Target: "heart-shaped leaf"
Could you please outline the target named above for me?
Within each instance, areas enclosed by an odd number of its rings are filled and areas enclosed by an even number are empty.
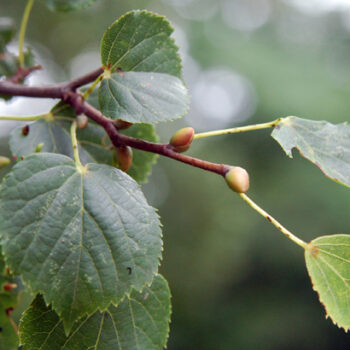
[[[350,330],[350,235],[340,234],[335,235],[323,236],[315,239],[309,243],[305,251],[305,258],[308,271],[313,285],[313,289],[319,294],[319,298],[326,310],[326,315],[331,318],[333,322],[346,331]]]
[[[56,11],[67,12],[84,9],[92,5],[95,1],[96,0],[46,0],[47,6],[52,10]]]
[[[66,350],[70,349],[81,350],[91,349],[108,350],[162,350],[166,344],[169,329],[170,313],[170,293],[167,283],[163,277],[157,274],[150,287],[145,287],[141,293],[134,291],[121,302],[117,307],[111,306],[102,313],[98,312],[77,322],[69,335],[65,336],[62,322],[54,311],[45,305],[43,298],[39,294],[33,302],[31,307],[25,312],[20,325],[20,338],[25,350],[39,349],[44,350]]]
[[[292,149],[297,148],[301,155],[319,167],[326,176],[339,183],[350,186],[350,126],[346,123],[336,125],[323,121],[315,121],[303,119],[295,117],[288,117],[283,119],[274,129],[272,136],[281,146],[288,156],[292,158]]]
[[[122,171],[106,165],[96,164],[87,164],[81,173],[69,157],[52,153],[39,153],[27,157],[15,165],[0,187],[0,228],[3,250],[11,270],[22,276],[25,283],[30,286],[33,293],[42,293],[47,303],[52,304],[53,308],[63,320],[65,328],[68,332],[75,321],[86,314],[90,315],[98,309],[104,310],[112,303],[116,305],[133,289],[141,290],[146,283],[150,283],[157,270],[162,247],[160,223],[154,208],[149,206],[135,181]]]
[[[181,63],[178,53],[178,49],[170,35],[174,30],[165,18],[146,11],[131,11],[112,24],[104,34],[101,44],[101,56],[102,62],[106,69],[99,91],[99,101],[101,110],[104,115],[114,119],[122,119],[129,122],[138,123],[152,123],[174,119],[183,116],[187,110],[188,100],[187,90],[181,79]]]

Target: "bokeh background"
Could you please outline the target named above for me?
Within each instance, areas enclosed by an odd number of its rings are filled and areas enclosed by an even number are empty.
[[[143,8],[168,16],[175,28],[175,38],[180,48],[184,69],[184,77],[191,94],[191,110],[183,120],[157,126],[163,143],[180,127],[193,126],[197,132],[263,122],[290,115],[336,123],[350,120],[350,1],[343,0],[97,0],[95,5],[84,11],[68,14],[51,13],[41,1],[37,0],[29,22],[27,41],[34,49],[38,61],[45,69],[29,78],[31,84],[63,81],[89,71],[99,65],[99,42],[106,27],[128,10]],[[143,185],[147,198],[159,211],[163,222],[165,247],[161,271],[168,280],[172,291],[173,313],[168,350],[289,349],[325,350],[350,349],[350,336],[325,319],[325,314],[310,283],[303,260],[303,251],[280,234],[277,230],[240,200],[219,177],[168,159],[159,159],[147,184]],[[251,175],[250,196],[292,231],[306,241],[323,234],[350,233],[350,190],[329,180],[314,166],[295,153],[293,160],[287,158],[280,147],[270,136],[270,129],[248,133],[197,140],[189,151],[190,155],[216,162],[244,166]],[[56,101],[18,98],[9,103],[0,103],[0,115],[31,115],[47,112]],[[19,25],[25,3],[21,0],[0,0],[0,16],[11,16]],[[0,155],[9,154],[7,143],[8,134],[17,123],[0,122]],[[30,301],[23,297],[22,309]]]

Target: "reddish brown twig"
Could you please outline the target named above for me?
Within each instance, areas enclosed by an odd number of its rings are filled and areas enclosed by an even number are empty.
[[[104,69],[102,67],[94,71],[81,77],[72,80],[68,82],[43,87],[18,85],[8,81],[0,81],[0,94],[6,95],[19,96],[49,98],[58,98],[71,105],[75,110],[78,115],[83,113],[104,128],[112,142],[115,146],[126,145],[141,150],[162,155],[207,171],[213,172],[223,176],[228,172],[229,166],[222,164],[218,164],[206,161],[179,153],[173,150],[169,144],[159,144],[131,137],[120,133],[115,126],[114,121],[106,117],[98,110],[88,103],[76,89],[94,81],[97,77],[103,73]]]

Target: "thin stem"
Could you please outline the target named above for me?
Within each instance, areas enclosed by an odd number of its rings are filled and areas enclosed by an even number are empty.
[[[92,84],[89,88],[89,89],[84,92],[83,97],[85,99],[87,99],[89,96],[94,90],[98,83],[102,80],[103,76],[103,74],[101,74],[101,75],[97,77],[97,78]]]
[[[257,130],[274,127],[284,118],[279,118],[275,120],[270,122],[239,127],[229,129],[225,129],[207,132],[199,133],[194,135],[194,139],[204,138],[207,137],[223,135],[228,134],[239,133],[249,131]]]
[[[26,30],[29,17],[34,1],[35,0],[28,0],[23,16],[20,29],[19,40],[19,44],[18,48],[19,54],[19,63],[20,67],[24,68],[24,56],[23,47]]]
[[[74,161],[79,172],[84,173],[85,169],[81,163],[79,155],[78,144],[76,133],[77,125],[76,121],[74,121],[71,126],[70,132],[71,136],[72,144],[73,151]]]
[[[33,121],[41,119],[47,118],[48,114],[47,113],[45,114],[35,116],[31,116],[27,117],[23,116],[0,116],[0,120],[6,120],[23,121]]]
[[[298,245],[305,249],[307,248],[307,243],[297,237],[283,226],[275,219],[265,211],[249,198],[246,194],[242,193],[239,193],[240,197],[249,205],[260,214],[264,217],[270,222],[278,229],[288,238]]]

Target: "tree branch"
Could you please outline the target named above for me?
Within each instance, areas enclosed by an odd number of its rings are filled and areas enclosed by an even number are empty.
[[[118,147],[122,145],[129,146],[144,151],[158,154],[193,166],[208,171],[213,172],[224,177],[229,169],[228,165],[213,163],[179,153],[173,150],[169,144],[158,144],[127,136],[119,132],[112,120],[104,116],[101,112],[85,101],[81,94],[75,91],[79,87],[85,85],[95,80],[105,71],[102,67],[92,72],[83,76],[64,83],[41,87],[18,85],[5,80],[0,82],[0,94],[6,95],[17,96],[49,98],[58,98],[62,100],[73,107],[78,115],[83,113],[88,117],[93,120],[104,128],[114,146]]]

